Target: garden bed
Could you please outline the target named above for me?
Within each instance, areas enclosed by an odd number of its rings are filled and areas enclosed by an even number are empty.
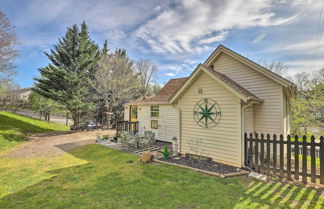
[[[184,157],[176,155],[167,159],[163,158],[158,159],[154,160],[157,162],[176,165],[187,168],[195,170],[212,175],[223,177],[223,178],[228,177],[234,176],[245,175],[249,173],[249,172],[232,166],[212,161],[203,160],[191,159],[187,157]]]

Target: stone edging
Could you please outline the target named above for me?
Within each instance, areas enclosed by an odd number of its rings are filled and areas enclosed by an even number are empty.
[[[212,172],[195,168],[188,166],[181,165],[173,163],[163,161],[155,159],[152,160],[155,162],[166,164],[173,165],[181,167],[186,168],[193,170],[210,175],[219,177],[224,178],[232,177],[237,176],[247,175],[250,172],[248,171],[241,170],[240,172],[235,173],[223,174],[215,172]]]

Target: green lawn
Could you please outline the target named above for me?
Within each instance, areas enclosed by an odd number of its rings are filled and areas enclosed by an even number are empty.
[[[10,113],[4,112],[0,112],[0,153],[13,147],[27,140],[26,133],[41,133],[55,131],[65,131],[69,129],[69,127],[60,124],[52,123],[47,123],[47,122],[22,116],[17,115]]]
[[[13,173],[6,176],[6,181],[15,184],[18,179],[18,185],[9,193],[3,190],[0,202],[0,208],[137,208],[141,209],[164,208],[254,208],[321,208],[324,203],[324,196],[320,197],[319,193],[315,190],[277,182],[271,183],[263,183],[240,177],[226,179],[210,176],[175,166],[160,164],[140,164],[137,156],[120,152],[97,145],[89,145],[77,149],[49,163],[43,162],[39,159],[29,159],[18,166],[11,162],[6,166],[1,163],[0,170],[13,169]],[[33,183],[27,186],[19,186],[19,184],[24,185],[21,178],[17,178],[15,170],[21,172],[27,171],[24,178],[28,178],[29,175],[35,175],[33,169],[28,169],[28,160],[35,160],[31,165],[40,164],[41,180],[35,177]],[[11,188],[8,182],[6,188]]]
[[[123,153],[97,145],[89,145],[58,156],[47,157],[9,158],[4,155],[9,149],[13,149],[26,140],[26,133],[30,132],[37,133],[52,131],[63,131],[69,129],[63,125],[45,122],[8,113],[0,112],[0,208],[118,208],[201,208],[321,208],[324,204],[324,198],[315,190],[277,182],[265,183],[249,180],[243,177],[224,179],[203,174],[174,166],[159,164],[140,164],[137,156]]]

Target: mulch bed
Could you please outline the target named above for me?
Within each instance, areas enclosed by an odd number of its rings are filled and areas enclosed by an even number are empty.
[[[160,158],[159,161],[162,161],[175,164],[193,168],[205,171],[218,173],[219,174],[227,174],[240,173],[241,171],[240,169],[232,166],[212,161],[212,162],[203,161],[194,159],[190,159],[185,157],[179,156],[173,156],[168,159]]]

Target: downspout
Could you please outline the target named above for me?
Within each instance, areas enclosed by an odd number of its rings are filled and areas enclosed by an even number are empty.
[[[175,107],[178,111],[178,115],[179,113],[178,117],[179,119],[178,124],[179,128],[178,133],[178,143],[177,141],[178,145],[178,149],[177,152],[180,153],[181,147],[181,142],[180,144],[181,136],[181,113],[180,102],[178,99],[178,105],[175,105],[174,103],[173,107]]]
[[[244,158],[245,154],[244,143],[244,130],[245,126],[243,125],[245,125],[244,120],[245,119],[244,116],[244,110],[249,107],[253,105],[253,104],[257,102],[252,101],[251,102],[245,105],[242,104],[241,109],[241,151],[242,155],[241,156],[243,155],[243,157],[241,157],[241,164],[243,168],[244,164]]]

